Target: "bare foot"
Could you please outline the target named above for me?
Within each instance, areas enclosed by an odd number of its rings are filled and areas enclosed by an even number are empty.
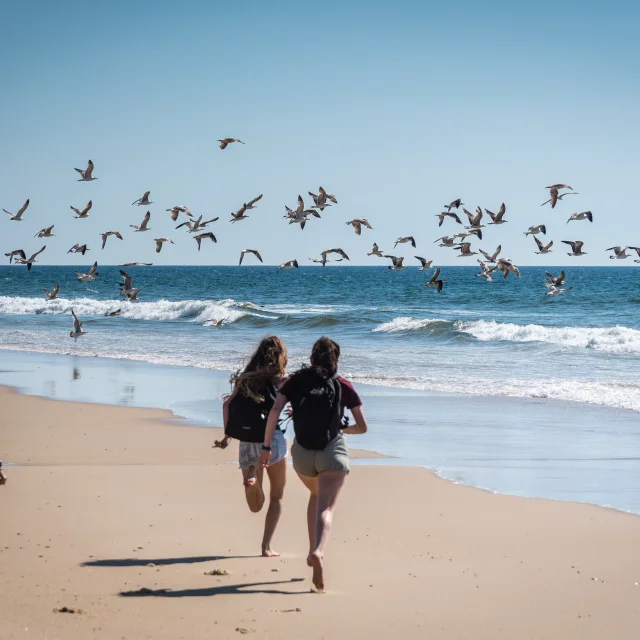
[[[262,557],[279,557],[280,553],[271,549],[270,547],[267,547],[262,549]]]
[[[324,591],[323,561],[322,555],[317,552],[312,552],[308,558],[308,563],[313,569],[312,582],[318,591]]]
[[[251,477],[244,481],[246,499],[249,507],[252,512],[259,512],[263,506],[265,498],[262,488],[255,477]]]

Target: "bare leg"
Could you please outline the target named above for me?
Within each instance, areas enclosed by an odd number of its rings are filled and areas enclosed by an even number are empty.
[[[332,525],[333,513],[339,494],[349,472],[345,471],[328,471],[318,474],[318,486],[316,530],[316,547],[310,554],[308,563],[313,567],[312,581],[318,590],[324,590],[323,561],[325,548],[330,536]]]
[[[264,493],[262,488],[263,478],[263,469],[252,466],[247,469],[242,469],[243,477],[243,482],[245,489],[245,495],[247,503],[251,511],[255,513],[262,509],[265,499]]]
[[[300,479],[310,491],[310,495],[307,510],[307,519],[309,542],[309,554],[307,560],[308,566],[312,566],[310,561],[311,553],[316,549],[316,529],[317,507],[317,500],[318,486],[317,477],[309,477],[298,474]]]
[[[268,510],[266,515],[264,533],[262,544],[262,555],[265,557],[279,556],[279,553],[271,549],[271,541],[273,536],[282,512],[283,495],[286,482],[286,458],[273,465],[266,468],[270,483],[270,498]]]

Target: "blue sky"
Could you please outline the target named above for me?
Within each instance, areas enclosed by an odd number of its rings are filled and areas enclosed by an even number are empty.
[[[366,256],[374,240],[388,252],[397,236],[414,235],[419,248],[399,247],[395,255],[432,257],[438,265],[476,263],[433,244],[436,237],[461,230],[448,222],[439,230],[435,216],[443,204],[461,196],[471,211],[478,205],[494,210],[506,202],[509,224],[489,228],[479,246],[491,252],[498,245],[519,264],[612,264],[604,248],[619,244],[640,245],[633,194],[638,173],[640,48],[636,32],[640,9],[630,3],[546,2],[533,4],[485,2],[416,3],[153,2],[80,4],[24,1],[3,7],[3,38],[0,43],[3,104],[0,125],[0,207],[16,211],[28,196],[32,202],[21,224],[0,218],[3,253],[19,247],[31,253],[44,244],[32,236],[42,227],[56,224],[40,262],[47,264],[86,264],[88,256],[106,265],[135,260],[166,264],[236,264],[241,248],[259,248],[266,263],[275,264],[296,257],[302,265],[325,248],[343,247],[356,265],[382,263]],[[340,201],[302,231],[282,218],[284,207],[321,184]],[[195,240],[172,223],[164,209],[186,203],[196,215],[221,217],[212,227],[219,240],[197,252]],[[535,256],[533,240],[521,232],[538,223],[546,223],[555,249],[549,256]],[[540,207],[552,182],[566,182],[580,192],[552,209]],[[128,224],[138,224],[146,211],[130,202],[151,190],[151,232],[134,235]],[[231,226],[228,214],[261,192],[265,196],[248,220]],[[97,182],[78,184],[73,167],[84,167],[88,157],[95,161]],[[584,239],[587,257],[569,259],[560,240]],[[375,228],[357,237],[345,221],[365,216]],[[90,219],[75,220],[69,206],[83,207],[90,198],[94,204]],[[565,223],[571,213],[591,209],[596,221]],[[120,229],[125,241],[110,238],[104,251],[100,251],[100,232]],[[153,237],[170,236],[176,243],[155,255]],[[65,254],[76,241],[92,248],[85,258]],[[216,139],[237,136],[247,143],[219,150]]]

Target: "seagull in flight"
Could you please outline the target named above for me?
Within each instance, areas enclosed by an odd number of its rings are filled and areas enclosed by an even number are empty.
[[[19,256],[22,260],[26,259],[26,257],[25,253],[23,249],[17,249],[5,254],[5,256],[9,257],[10,258],[9,263],[11,264],[13,260],[14,256]]]
[[[109,231],[104,233],[100,234],[102,238],[102,248],[103,250],[106,244],[107,240],[108,236],[114,236],[119,239],[121,240],[123,239],[121,234],[117,231]]]
[[[500,244],[496,249],[493,254],[489,254],[480,248],[479,251],[487,260],[490,264],[496,263],[497,258],[500,253],[502,248]]]
[[[171,219],[175,222],[178,218],[179,214],[182,213],[192,218],[192,213],[186,206],[182,205],[177,205],[165,211],[171,212]]]
[[[236,222],[244,219],[249,217],[245,215],[246,211],[257,208],[254,205],[263,197],[263,193],[259,195],[247,203],[244,203],[242,207],[235,213],[231,213],[232,217],[231,222]]]
[[[442,292],[443,285],[445,281],[439,277],[440,273],[440,268],[436,268],[429,281],[425,282],[425,287],[435,287],[438,293]]]
[[[164,243],[168,242],[172,244],[175,244],[171,239],[162,237],[163,238],[155,238],[154,240],[156,244],[156,250],[155,248],[156,253],[160,253],[162,249]]]
[[[288,261],[279,265],[279,269],[284,270],[286,270],[294,268],[299,268],[298,263],[296,259],[295,259]]]
[[[530,226],[526,232],[524,232],[525,237],[526,236],[531,235],[535,235],[541,233],[542,233],[546,235],[546,225],[542,224],[534,226]]]
[[[325,207],[332,206],[326,202],[329,200],[335,204],[339,203],[338,202],[334,194],[328,194],[321,185],[319,188],[319,193],[315,194],[309,191],[308,193],[312,198],[314,202],[314,208],[318,208],[322,211]]]
[[[413,237],[411,236],[407,236],[409,237],[399,237],[396,241],[394,245],[394,249],[398,244],[410,242],[412,246],[412,247],[416,249],[416,243]]]
[[[85,274],[75,270],[76,275],[76,279],[81,282],[90,282],[94,281],[99,274],[97,271],[98,265],[97,260],[91,267],[89,271]]]
[[[45,288],[44,291],[48,300],[52,300],[56,299],[60,288],[59,284],[56,284],[51,292],[49,290]]]
[[[301,196],[299,194],[297,207],[294,211],[285,205],[286,213],[284,217],[289,218],[289,224],[300,224],[301,231],[303,230],[309,215],[312,215],[319,218],[320,214],[313,209],[304,209],[304,202]]]
[[[206,232],[208,233],[203,233],[192,237],[197,241],[198,245],[198,251],[200,251],[201,247],[201,243],[203,239],[211,238],[209,239],[211,239],[213,243],[217,243],[217,240],[215,236],[212,232]]]
[[[72,308],[71,312],[73,319],[74,329],[69,335],[76,340],[83,335],[85,335],[88,333],[83,330],[82,326]]]
[[[342,259],[349,261],[351,260],[346,253],[340,248],[332,248],[334,249],[325,250],[321,252],[322,261],[323,267],[327,261],[327,255],[334,253],[340,255]]]
[[[98,179],[94,177],[93,178],[92,173],[94,169],[94,164],[89,158],[87,168],[84,170],[75,167],[75,171],[79,173],[82,177],[77,181],[84,181],[86,182]]]
[[[33,265],[36,261],[36,257],[46,249],[46,244],[38,251],[30,256],[28,259],[24,258],[16,258],[14,263],[21,264],[26,264],[29,272]]]
[[[485,211],[492,221],[488,224],[498,225],[506,223],[507,221],[503,219],[506,212],[506,207],[505,203],[502,203],[497,213],[493,213],[493,212],[485,208]]]
[[[403,270],[407,268],[403,263],[405,257],[398,257],[390,255],[384,255],[383,257],[387,258],[392,260],[392,266],[388,266],[388,270]]]
[[[442,212],[434,215],[439,218],[439,227],[441,227],[444,222],[445,217],[450,217],[458,223],[462,225],[462,221],[458,215],[454,212],[446,211],[448,212]]]
[[[152,263],[132,262],[128,262],[130,263],[124,263],[117,266],[119,266],[123,267],[142,266],[151,266],[154,264]]]
[[[242,264],[244,257],[247,253],[250,253],[254,255],[261,262],[259,263],[263,263],[263,260],[260,254],[257,250],[253,249],[243,249],[241,252],[239,262],[239,266]]]
[[[550,273],[551,272],[546,272],[546,275],[554,286],[558,287],[562,285],[566,284],[565,279],[565,272],[563,269],[557,277]]]
[[[416,259],[420,261],[421,265],[418,270],[419,271],[427,270],[431,269],[431,266],[433,262],[433,260],[428,261],[424,258],[419,256],[414,256]]]
[[[362,226],[363,226],[373,231],[373,227],[370,224],[366,219],[362,218],[363,219],[354,219],[346,222],[347,225],[351,225],[354,228],[356,235],[361,235]]]
[[[459,207],[464,205],[460,198],[459,198],[446,205],[444,205],[444,209],[445,208],[450,212],[452,208],[459,209]]]
[[[563,184],[554,184],[544,188],[549,189],[550,198],[540,206],[543,206],[549,203],[551,204],[551,208],[555,208],[558,200],[562,200],[565,196],[573,194],[578,194],[569,185]],[[569,189],[569,191],[563,194],[559,194],[559,189]]]
[[[382,252],[379,248],[376,242],[373,245],[372,251],[366,255],[371,256],[384,257],[384,256]]]
[[[557,296],[568,291],[571,291],[573,287],[572,286],[565,288],[558,288],[552,283],[550,283],[545,280],[544,279],[544,283],[548,290],[546,294],[548,296]]]
[[[497,265],[496,267],[488,268],[486,264],[482,260],[477,259],[477,263],[478,262],[482,272],[476,274],[475,273],[476,277],[481,277],[485,278],[487,282],[493,282],[491,275],[493,273],[497,270]]]
[[[461,251],[457,258],[464,257],[469,257],[473,255],[477,255],[477,252],[470,251],[471,245],[470,241],[458,244],[453,249]]]
[[[146,206],[153,204],[153,202],[149,200],[150,191],[146,191],[142,197],[136,200],[131,205]]]
[[[188,220],[178,225],[176,229],[180,228],[183,226],[187,226],[190,233],[194,233],[205,229],[208,224],[218,221],[219,217],[214,218],[206,221],[202,221],[202,214],[196,221]]]
[[[433,242],[441,242],[440,247],[448,247],[450,248],[454,246],[455,242],[455,237],[445,236],[441,237]]]
[[[55,236],[56,235],[52,233],[52,229],[53,229],[55,225],[51,225],[51,226],[45,228],[39,231],[34,237],[40,238],[49,237]]]
[[[66,253],[81,253],[84,257],[85,253],[90,249],[88,249],[86,244],[81,245],[77,243]]]
[[[553,241],[550,241],[546,246],[535,236],[533,236],[539,250],[534,253],[539,254],[547,254],[551,252],[551,248],[553,245]]]
[[[562,242],[571,246],[572,252],[567,255],[572,256],[581,256],[586,254],[586,252],[582,252],[582,248],[585,242],[581,241],[562,241]]]
[[[504,279],[506,279],[510,272],[516,275],[519,279],[521,276],[520,271],[516,265],[509,259],[502,258],[498,260],[496,265],[496,269],[500,270],[503,274]]]
[[[481,223],[483,217],[483,213],[479,206],[477,208],[475,214],[473,214],[467,210],[463,208],[464,213],[466,214],[469,220],[469,225],[465,228],[475,230],[484,227]]]
[[[235,138],[224,138],[217,141],[220,143],[220,149],[224,150],[229,144],[236,143],[240,143],[244,145],[245,143],[239,139]]]
[[[481,228],[471,228],[467,227],[468,230],[454,235],[453,238],[457,238],[464,239],[472,235],[477,235],[478,239],[482,240],[482,232]]]
[[[151,215],[150,211],[147,211],[140,225],[130,225],[130,227],[134,228],[135,232],[142,232],[150,230],[148,226],[147,226],[150,220]]]
[[[82,211],[72,206],[69,207],[76,213],[75,219],[83,218],[88,218],[89,216],[89,211],[91,210],[92,206],[92,200],[90,200]]]
[[[625,252],[629,249],[638,251],[636,247],[624,247],[616,246],[605,250],[608,251],[613,251],[615,255],[608,256],[612,259],[624,259],[632,257]]]
[[[585,211],[583,212],[575,213],[571,215],[566,224],[567,224],[571,221],[578,221],[587,219],[589,222],[593,222],[593,215],[591,211]]]
[[[10,221],[22,221],[22,216],[28,207],[30,203],[30,199],[27,199],[21,208],[14,214],[10,212],[5,209],[2,210],[10,216],[11,216]]]

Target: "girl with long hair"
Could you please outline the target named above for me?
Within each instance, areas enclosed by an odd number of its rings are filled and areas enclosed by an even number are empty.
[[[295,441],[291,450],[294,469],[310,493],[307,511],[307,520],[309,540],[309,553],[307,563],[313,570],[313,583],[318,590],[324,590],[324,553],[330,534],[337,499],[349,472],[349,457],[344,434],[361,434],[367,431],[367,423],[362,410],[362,403],[351,383],[337,375],[340,352],[340,346],[328,337],[322,337],[314,344],[310,359],[310,365],[294,373],[280,388],[268,418],[260,462],[263,467],[269,469],[275,457],[270,442],[276,430],[280,414],[287,403],[291,403],[295,435]],[[345,409],[350,409],[356,425],[349,428],[348,422],[343,420]]]
[[[244,368],[231,377],[232,391],[223,404],[223,422],[226,436],[220,441],[215,441],[214,447],[226,448],[231,438],[239,439],[239,465],[242,472],[246,500],[250,510],[255,513],[261,511],[265,501],[263,486],[263,467],[258,464],[265,436],[267,417],[276,400],[277,389],[285,378],[288,359],[287,350],[282,340],[276,336],[269,336],[262,340]],[[268,445],[272,455],[272,464],[266,469],[270,484],[269,501],[265,522],[262,544],[263,557],[279,556],[271,547],[271,541],[282,512],[282,502],[286,479],[286,465],[287,443],[277,421],[268,440]]]

